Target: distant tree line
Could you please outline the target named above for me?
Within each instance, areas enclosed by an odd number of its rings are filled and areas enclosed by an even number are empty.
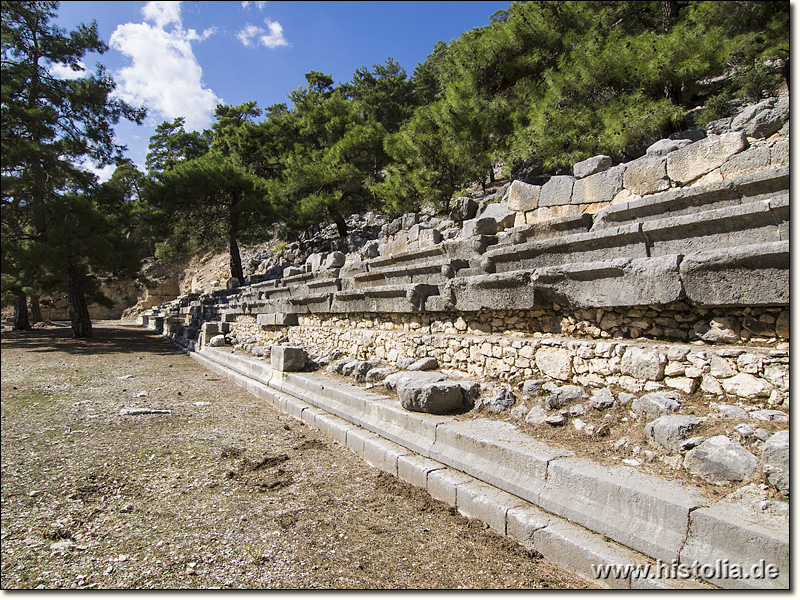
[[[683,129],[688,111],[704,104],[704,120],[728,116],[733,99],[755,100],[771,94],[789,78],[789,2],[597,1],[575,2],[517,2],[491,16],[489,24],[448,43],[440,42],[410,76],[396,60],[357,69],[349,82],[335,84],[331,76],[314,70],[305,75],[306,84],[288,93],[288,103],[259,108],[256,100],[237,106],[219,105],[210,130],[187,133],[182,118],[160,124],[151,138],[145,172],[140,171],[113,142],[113,125],[123,118],[141,122],[145,111],[111,98],[114,83],[103,70],[70,81],[48,75],[51,63],[74,65],[89,51],[105,51],[94,24],[67,33],[49,24],[57,12],[56,2],[2,2],[2,287],[4,304],[17,303],[20,329],[28,325],[23,310],[28,296],[68,291],[75,336],[92,334],[85,299],[97,300],[97,277],[107,273],[133,273],[145,254],[174,259],[202,250],[229,248],[231,276],[244,279],[239,246],[259,240],[277,228],[286,239],[330,221],[337,225],[339,235],[347,236],[346,215],[369,208],[391,216],[429,206],[445,214],[455,193],[472,183],[490,181],[498,162],[509,167],[532,159],[552,174],[599,152],[622,157],[633,144]],[[80,165],[85,160],[118,165],[113,177],[102,185]]]

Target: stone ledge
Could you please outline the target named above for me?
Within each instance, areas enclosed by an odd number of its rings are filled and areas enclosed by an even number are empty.
[[[700,306],[755,306],[788,305],[790,288],[790,261],[789,240],[776,242],[757,244],[724,250],[701,251],[686,255],[680,265],[680,275],[689,300]]]
[[[668,559],[676,545],[679,552],[690,534],[693,545],[705,543],[704,530],[699,524],[691,533],[687,529],[688,513],[698,513],[692,522],[699,523],[703,501],[690,489],[627,469],[608,469],[582,459],[566,458],[546,446],[519,433],[513,425],[494,421],[488,427],[479,420],[437,426],[435,443],[428,459],[442,458],[444,463],[479,475],[480,480],[506,488],[503,492],[523,499],[527,496],[543,506],[571,519],[586,523],[596,532],[640,550],[648,550],[649,557]],[[300,398],[290,396],[240,374],[214,360],[220,352],[209,353],[205,356],[192,352],[192,356],[216,371],[231,375],[236,382],[260,397],[264,397],[295,417],[312,423],[319,419],[322,426],[332,423],[314,405],[319,398],[307,392]],[[340,425],[348,447],[361,454],[371,464],[397,475],[400,458],[412,455],[405,445],[396,444],[365,430]],[[788,530],[784,532],[780,527],[765,536],[745,523],[729,519],[725,526],[730,532],[727,536],[743,536],[775,549],[777,564],[788,564],[788,556],[783,556],[783,549],[788,547]],[[533,539],[543,548],[562,537],[550,525],[534,530]],[[441,485],[447,476],[448,469],[432,469],[426,472],[429,490],[442,495]],[[472,480],[451,476],[449,486],[457,504],[459,488]],[[477,502],[472,498],[470,506],[486,505],[492,520],[497,518],[497,501]],[[751,555],[741,555],[733,545],[728,551],[732,560],[746,564]],[[562,539],[548,554],[555,557],[560,552],[565,552],[569,545]],[[661,587],[670,583],[662,581],[649,583],[638,581],[638,587]],[[626,504],[621,512],[609,511],[611,500]],[[592,552],[585,544],[581,546],[584,564]],[[710,505],[711,513],[725,509],[719,505]],[[566,566],[568,553],[555,562]],[[244,357],[229,357],[229,363]],[[577,491],[573,484],[576,480],[581,483]],[[766,581],[778,587],[784,583]],[[724,580],[718,584],[726,586],[731,582]],[[512,508],[524,507],[515,502]],[[576,526],[566,523],[574,531]]]

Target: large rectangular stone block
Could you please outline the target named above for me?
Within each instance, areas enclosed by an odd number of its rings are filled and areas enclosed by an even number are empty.
[[[398,458],[398,477],[412,485],[425,489],[427,488],[428,478],[429,474],[435,471],[445,468],[442,464],[417,454],[408,454]]]
[[[710,573],[716,576],[703,578],[718,586],[727,589],[789,589],[790,577],[790,552],[789,519],[776,516],[771,516],[761,511],[756,515],[753,509],[742,501],[725,500],[691,512],[688,539],[680,554],[680,562],[686,566],[696,562],[701,565],[709,565]],[[731,576],[730,565],[742,566],[743,577]]]
[[[397,467],[399,458],[410,453],[406,448],[372,434],[368,436],[364,436],[363,450],[361,455],[364,460],[371,465],[395,476],[398,474]]]
[[[272,368],[277,371],[287,371],[291,372],[303,370],[308,359],[308,355],[304,349],[300,347],[290,346],[285,346],[274,344],[271,348],[271,360]]]
[[[690,511],[705,504],[706,500],[692,489],[642,473],[630,467],[607,467],[584,459],[566,458],[552,461],[548,465],[546,486],[541,490],[538,505],[542,508],[645,554],[666,561],[676,559],[686,536],[686,526]]]
[[[510,508],[520,508],[528,504],[515,496],[481,482],[475,481],[458,486],[456,490],[456,506],[462,515],[482,521],[502,535],[506,535],[506,514]]]
[[[533,534],[533,548],[550,561],[601,587],[615,589],[630,589],[630,575],[624,575],[620,572],[612,572],[604,577],[599,577],[600,569],[607,565],[628,565],[637,563],[636,554],[627,552],[618,546],[603,541],[596,536],[562,520],[554,520],[545,527],[536,529]]]
[[[576,184],[576,177],[565,175],[551,177],[542,187],[539,196],[538,206],[543,207],[547,207],[563,205],[567,205],[572,204],[573,188]],[[526,210],[532,210],[538,207],[535,206]]]
[[[653,256],[669,254],[686,254],[703,250],[724,250],[744,245],[780,241],[780,232],[776,224],[776,218],[771,209],[769,201],[756,201],[734,206],[710,210],[699,213],[652,220],[642,224],[642,231],[651,245],[651,252]]]
[[[721,135],[713,135],[673,152],[667,154],[667,174],[672,181],[680,185],[686,184],[719,167],[732,156],[742,151],[748,147],[746,136],[743,132],[734,132]]]
[[[679,273],[679,255],[631,259],[614,259],[606,261],[568,264],[554,267],[536,269],[531,277],[536,305],[564,304],[582,308],[591,308],[653,305],[664,305],[682,299],[684,292]]]
[[[346,446],[346,436],[348,431],[357,427],[345,420],[330,414],[323,412],[321,414],[317,414],[314,419],[313,426],[321,431],[325,435],[335,440],[341,444]]]
[[[525,271],[517,271],[501,273],[469,276],[456,278],[447,284],[443,296],[452,300],[456,310],[463,311],[496,310],[523,310],[532,308],[534,303],[533,289],[530,284],[530,273]]]
[[[789,304],[790,266],[789,240],[746,246],[724,250],[703,251],[689,254],[681,262],[680,275],[688,297],[693,303],[702,306],[760,306]]]
[[[644,258],[648,256],[646,241],[641,232],[641,226],[637,223],[566,235],[557,235],[550,239],[530,241],[525,243],[499,247],[488,251],[484,255],[483,264],[491,264],[497,272],[528,270],[576,262],[588,262],[618,258]]]
[[[514,425],[504,422],[481,419],[442,425],[437,428],[436,442],[430,451],[430,458],[448,465],[536,504],[545,484],[548,462],[560,457],[573,456],[572,452],[553,448],[519,432]]]
[[[454,507],[456,506],[456,500],[457,488],[461,485],[476,481],[475,479],[461,472],[451,469],[446,468],[433,471],[429,473],[427,481],[427,490],[434,498]]]

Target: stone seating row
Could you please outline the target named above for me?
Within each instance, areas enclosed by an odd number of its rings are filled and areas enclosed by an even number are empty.
[[[581,308],[665,304],[685,298],[700,306],[740,305],[749,306],[788,304],[789,260],[789,168],[783,167],[729,180],[660,193],[641,200],[607,207],[592,219],[590,215],[573,215],[537,224],[518,227],[502,237],[477,236],[472,240],[449,240],[433,246],[363,261],[354,267],[302,273],[233,290],[220,290],[208,295],[188,294],[164,313],[182,316],[188,323],[229,319],[240,314],[256,315],[260,325],[288,325],[301,314],[398,313],[429,311],[472,311],[488,309],[527,309],[555,302]]]

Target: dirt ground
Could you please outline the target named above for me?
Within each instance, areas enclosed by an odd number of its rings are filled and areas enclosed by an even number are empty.
[[[417,489],[371,467],[347,449],[205,369],[155,333],[114,321],[94,324],[94,339],[75,341],[66,325],[2,334],[2,588],[159,589],[215,588],[328,589],[586,588],[586,583]],[[147,408],[171,412],[121,416],[122,408]]]

